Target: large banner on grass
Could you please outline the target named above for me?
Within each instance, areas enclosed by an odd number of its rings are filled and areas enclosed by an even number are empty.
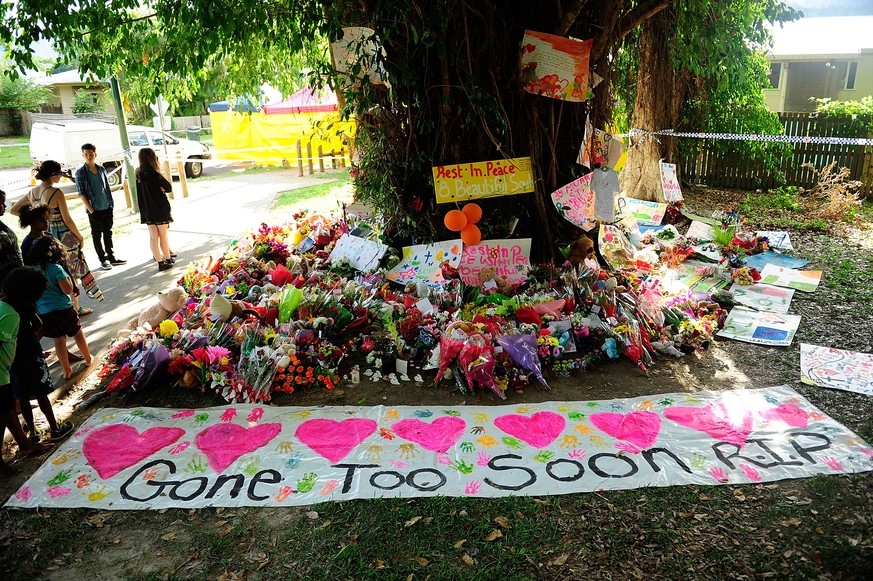
[[[685,484],[736,484],[873,470],[873,451],[861,438],[825,415],[789,387],[767,389],[678,393],[618,400],[486,406],[430,407],[259,407],[251,405],[194,410],[140,409],[105,409],[92,416],[6,503],[11,507],[85,507],[101,509],[157,509],[166,507],[255,506],[297,505],[363,498],[434,496],[498,497],[512,495],[545,495]]]

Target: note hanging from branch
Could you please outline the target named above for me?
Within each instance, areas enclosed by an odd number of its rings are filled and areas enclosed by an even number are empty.
[[[562,217],[571,223],[585,230],[591,230],[596,224],[594,217],[594,193],[591,189],[590,185],[592,174],[587,174],[573,181],[552,193],[551,198],[557,210]]]
[[[676,165],[659,161],[662,186],[664,197],[667,202],[681,201],[683,198],[677,176]]]
[[[461,258],[462,240],[458,239],[432,243],[424,245],[416,245],[403,248],[402,260],[385,275],[387,279],[397,283],[404,284],[411,282],[423,281],[430,286],[438,286],[447,282],[442,273],[442,267],[444,263],[457,270]]]
[[[485,240],[476,245],[464,247],[460,263],[460,272],[462,281],[466,284],[482,287],[483,283],[478,276],[480,271],[487,268],[493,269],[496,276],[501,278],[510,284],[522,284],[526,279],[526,275],[530,268],[530,254],[532,238],[525,239],[513,239]]]
[[[437,204],[534,192],[534,182],[530,157],[524,157],[481,162],[432,167],[436,200]]]
[[[331,43],[331,52],[336,70],[341,73],[347,73],[361,79],[366,77],[372,84],[387,84],[386,73],[380,58],[384,58],[385,54],[378,36],[373,29],[365,27],[348,27],[342,29],[343,37],[338,41]]]
[[[593,40],[579,41],[544,33],[527,30],[522,43],[522,81],[524,90],[534,94],[572,102],[585,102],[589,88],[589,58]]]

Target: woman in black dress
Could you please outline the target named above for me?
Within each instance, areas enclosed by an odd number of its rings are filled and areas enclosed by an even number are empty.
[[[150,247],[154,258],[158,264],[159,271],[164,271],[172,267],[175,262],[176,255],[170,248],[167,231],[172,220],[170,203],[166,193],[172,191],[171,183],[160,174],[157,156],[152,148],[143,148],[138,152],[139,166],[135,172],[138,204],[141,217],[141,223],[147,224],[150,236]]]

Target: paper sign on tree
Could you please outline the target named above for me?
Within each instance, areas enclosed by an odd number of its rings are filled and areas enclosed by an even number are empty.
[[[593,40],[579,41],[544,33],[527,30],[522,43],[522,66],[521,75],[524,90],[534,94],[574,102],[585,102],[589,87],[588,77],[589,71],[589,57]]]
[[[683,199],[680,186],[677,178],[676,165],[661,161],[659,162],[662,186],[664,197],[667,202],[679,201]]]
[[[352,267],[363,272],[368,272],[374,269],[378,266],[379,262],[388,250],[388,246],[383,244],[348,234],[344,234],[336,243],[330,254],[330,258],[331,262],[344,258],[348,259]]]
[[[477,276],[483,269],[490,268],[494,269],[496,276],[504,279],[511,284],[522,284],[526,279],[526,275],[530,267],[530,260],[531,238],[523,239],[485,240],[474,246],[465,246],[463,252],[460,263],[461,280],[466,284],[482,287],[482,283]]]
[[[573,181],[552,193],[551,198],[560,215],[569,222],[588,231],[595,226],[594,211],[594,194],[590,187],[592,174],[588,174]]]
[[[358,78],[368,77],[370,82],[376,84],[387,84],[384,67],[379,59],[380,55],[384,57],[385,53],[381,46],[381,42],[373,29],[365,27],[348,27],[343,29],[343,38],[330,44],[335,68],[339,72],[352,74]]]
[[[432,167],[437,204],[476,199],[534,192],[534,183],[530,157],[498,160]]]
[[[441,266],[445,263],[454,268],[458,269],[461,258],[462,240],[458,239],[433,243],[425,245],[416,245],[403,248],[402,260],[386,274],[386,278],[397,283],[404,284],[411,282],[422,281],[431,286],[438,286],[448,281],[442,276]]]

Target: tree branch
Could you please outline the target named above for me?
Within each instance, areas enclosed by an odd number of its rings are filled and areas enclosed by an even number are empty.
[[[565,36],[570,27],[576,19],[586,3],[586,0],[574,0],[563,13],[559,21],[554,30],[554,34],[560,36]]]
[[[82,32],[78,34],[59,39],[58,42],[65,43],[75,38],[80,38],[95,32],[112,27],[117,27],[123,25],[132,23],[143,20],[150,19],[158,15],[157,11],[153,13],[143,16],[118,22],[116,22]]]
[[[620,42],[631,31],[662,10],[673,4],[675,0],[650,0],[641,3],[623,17],[621,18],[615,40],[616,43]]]

